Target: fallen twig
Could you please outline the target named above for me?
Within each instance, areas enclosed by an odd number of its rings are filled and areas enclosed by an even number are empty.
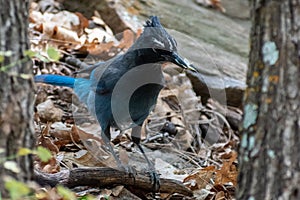
[[[35,170],[35,179],[39,184],[44,185],[56,186],[58,184],[71,188],[78,186],[83,186],[104,187],[116,185],[121,185],[133,187],[141,189],[145,191],[152,192],[152,186],[150,178],[143,173],[138,172],[133,178],[128,172],[118,170],[116,169],[100,167],[96,167],[94,168],[78,168],[70,170],[64,170],[60,172],[54,174],[50,174]],[[182,194],[188,196],[193,196],[192,191],[185,187],[181,182],[175,180],[160,178],[160,193],[177,193]]]

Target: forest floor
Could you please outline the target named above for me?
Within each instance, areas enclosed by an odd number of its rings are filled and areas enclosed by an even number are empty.
[[[189,199],[210,200],[233,199],[237,183],[237,152],[239,141],[239,124],[242,117],[242,111],[238,108],[223,105],[212,99],[203,102],[201,96],[197,96],[190,80],[186,74],[173,69],[173,64],[163,65],[166,87],[161,91],[156,107],[144,123],[142,131],[142,143],[146,150],[146,154],[150,157],[162,179],[175,180],[191,193],[175,189],[153,194],[145,187],[129,183],[106,185],[91,183],[81,185],[77,183],[67,185],[71,192],[63,196],[61,190],[54,186],[36,190],[38,199],[147,199]],[[74,72],[82,69],[79,64],[93,64],[100,61],[105,61],[125,52],[142,32],[142,27],[134,31],[129,29],[118,35],[114,35],[112,29],[105,23],[97,12],[89,19],[80,13],[57,9],[54,4],[46,11],[41,3],[31,3],[29,32],[32,52],[38,52],[33,57],[33,69],[35,74],[55,74],[69,76],[74,76]],[[106,148],[100,136],[101,129],[96,119],[92,117],[70,88],[37,84],[36,91],[35,130],[37,138],[36,145],[48,149],[51,153],[51,158],[46,161],[36,158],[35,163],[35,169],[51,179],[51,175],[73,170],[100,167],[116,168],[116,164],[111,154]],[[112,143],[121,160],[147,176],[147,164],[140,152],[130,139],[131,130],[122,131],[112,129]],[[80,174],[83,181],[89,181],[88,176]],[[161,184],[169,184],[161,180]]]

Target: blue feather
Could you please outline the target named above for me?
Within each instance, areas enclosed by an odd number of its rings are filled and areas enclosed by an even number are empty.
[[[63,86],[73,88],[76,95],[78,96],[79,100],[87,105],[88,105],[88,100],[90,89],[91,84],[90,80],[82,78],[77,78],[65,76],[57,75],[46,74],[42,75],[38,75],[34,77],[34,81],[40,83],[44,83],[59,86]]]
[[[54,85],[60,86],[64,86],[72,88],[74,87],[75,79],[76,78],[66,76],[56,75],[44,74],[46,75],[38,75],[34,77],[34,81],[36,82],[49,84]]]

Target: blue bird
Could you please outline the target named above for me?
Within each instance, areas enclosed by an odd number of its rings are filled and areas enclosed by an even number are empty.
[[[122,164],[114,152],[110,142],[111,137],[110,132],[110,127],[115,127],[121,130],[132,128],[132,140],[138,147],[144,156],[152,173],[151,176],[153,187],[156,192],[159,188],[159,178],[155,171],[154,167],[145,154],[140,144],[141,127],[144,121],[155,106],[159,93],[164,85],[164,80],[161,68],[161,64],[167,62],[173,63],[185,69],[196,71],[195,68],[179,55],[177,51],[177,44],[174,38],[168,34],[156,16],[152,16],[145,24],[143,33],[129,49],[126,53],[117,56],[107,61],[96,64],[86,71],[90,72],[89,79],[83,78],[76,78],[64,76],[47,74],[43,75],[38,75],[34,77],[35,82],[38,82],[73,88],[80,101],[86,104],[89,110],[97,119],[101,126],[101,137],[112,153],[119,167],[122,168]]]

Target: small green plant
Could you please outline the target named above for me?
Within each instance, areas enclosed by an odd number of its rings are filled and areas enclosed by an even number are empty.
[[[11,178],[10,179],[5,181],[5,187],[9,193],[12,200],[22,199],[22,197],[26,197],[27,196],[31,193],[31,189],[24,183],[17,181]]]
[[[35,154],[40,158],[42,162],[46,162],[50,160],[52,156],[50,151],[47,149],[43,147],[39,146],[38,146],[37,150],[34,151]]]
[[[28,60],[33,58],[37,58],[43,62],[48,63],[51,61],[53,62],[57,62],[60,59],[61,55],[59,51],[56,48],[52,47],[48,47],[46,50],[46,55],[42,54],[44,53],[36,52],[31,50],[27,50],[22,53],[26,56],[25,57],[21,59],[6,65],[0,67],[0,72],[6,72],[11,68],[15,66],[23,63],[28,61]],[[0,51],[0,64],[4,62],[5,57],[9,57],[13,56],[13,52],[11,51]],[[22,73],[21,77],[27,79],[29,75],[23,74]]]
[[[4,60],[4,57],[7,57],[12,56],[12,51],[0,51],[0,62],[1,64]]]
[[[75,200],[77,199],[74,193],[75,192],[73,192],[70,190],[64,187],[59,185],[59,186],[56,187],[57,191],[58,194],[65,200]]]
[[[28,50],[24,51],[24,55],[28,56],[30,58],[37,58],[43,62],[48,63],[51,61],[55,62],[59,60],[61,56],[60,52],[55,48],[53,47],[48,47],[46,50],[46,55],[42,53],[33,51],[32,50]]]
[[[24,156],[29,154],[33,154],[37,155],[42,162],[46,162],[50,160],[52,156],[50,151],[47,149],[41,146],[38,146],[36,150],[31,150],[27,148],[20,148],[17,154],[17,156]]]
[[[49,47],[47,50],[47,54],[49,58],[53,61],[58,61],[61,56],[58,50],[52,47]]]
[[[16,158],[21,156],[25,156],[29,154],[34,154],[38,156],[41,160],[42,162],[46,162],[50,160],[52,156],[51,152],[47,149],[41,146],[38,146],[36,150],[32,150],[27,148],[20,148],[17,153],[16,155],[8,156],[10,157],[5,157],[0,159],[0,164],[3,163],[5,168],[15,172],[17,171],[11,169],[16,169],[15,165],[17,164],[13,161],[10,161]],[[0,148],[0,154],[5,152],[5,150]]]
[[[39,146],[38,146],[36,150],[32,150],[27,148],[20,148],[17,153],[16,155],[10,156],[3,159],[2,158],[0,163],[3,163],[3,167],[6,169],[11,171],[15,173],[20,173],[21,169],[18,165],[19,164],[12,159],[14,159],[21,156],[25,156],[29,154],[33,154],[37,155],[40,159],[41,161],[46,162],[52,157],[51,152],[47,149],[43,147]],[[9,193],[11,199],[13,200],[20,199],[24,199],[24,197],[29,197],[30,193],[32,193],[32,189],[31,189],[24,183],[16,180],[10,177],[6,177],[4,181],[5,183],[5,188]],[[4,153],[6,149],[0,149],[0,153]],[[1,200],[1,193],[0,195],[0,200]]]

